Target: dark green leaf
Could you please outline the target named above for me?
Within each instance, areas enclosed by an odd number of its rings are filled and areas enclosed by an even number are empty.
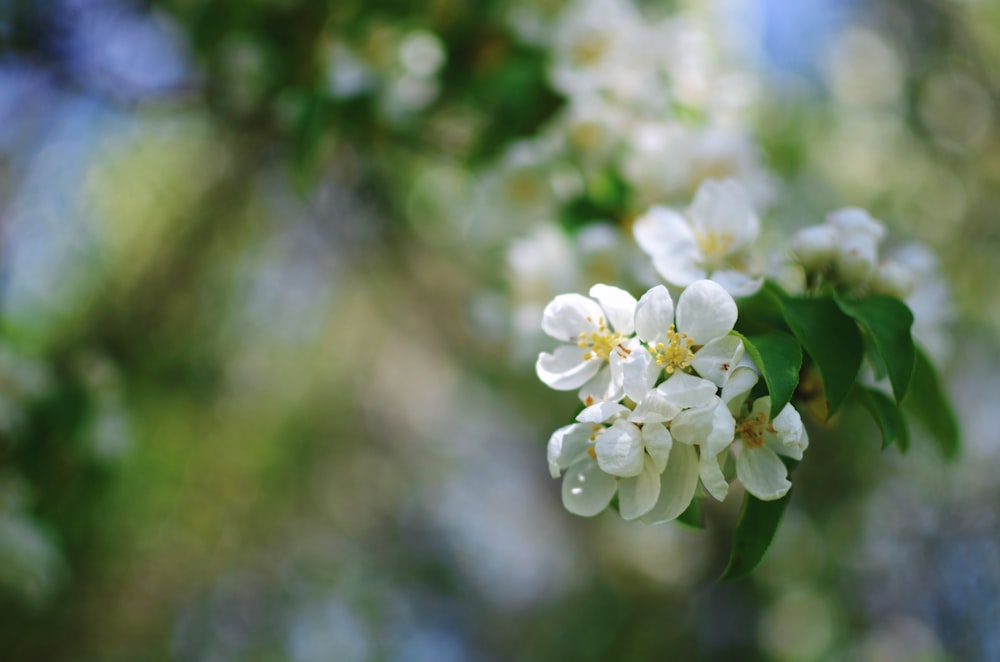
[[[862,404],[870,413],[878,426],[883,439],[882,446],[883,450],[895,443],[899,446],[901,452],[905,453],[909,447],[909,432],[907,424],[897,404],[888,396],[880,391],[865,387],[859,386],[856,391]]]
[[[767,385],[771,400],[770,419],[775,418],[790,400],[798,383],[802,360],[802,351],[798,341],[790,335],[782,333],[770,333],[748,337],[733,331],[733,334],[742,338],[747,352],[760,370]]]
[[[791,330],[819,369],[824,385],[828,409],[828,417],[833,415],[845,401],[856,379],[863,355],[863,346],[861,334],[854,320],[844,314],[832,299],[822,298],[787,297],[782,302],[785,318]]]
[[[701,499],[692,499],[688,508],[678,516],[677,521],[688,526],[699,529],[705,529],[703,509]]]
[[[897,298],[886,296],[874,296],[852,301],[837,297],[837,303],[843,312],[857,321],[865,331],[870,341],[869,356],[876,369],[883,367],[888,375],[896,402],[901,403],[909,385],[913,370],[915,349],[911,334],[913,316],[908,306]]]
[[[960,432],[957,421],[949,400],[941,385],[935,369],[929,359],[921,348],[917,347],[911,386],[904,404],[914,416],[931,434],[943,456],[948,459],[955,459],[960,449]]]
[[[762,501],[748,493],[745,494],[733,538],[729,562],[719,581],[724,581],[738,578],[748,575],[757,567],[772,542],[781,518],[789,501],[791,490],[783,498],[772,501]]]
[[[764,286],[753,295],[748,297],[741,297],[736,299],[739,310],[739,316],[736,326],[737,330],[746,335],[758,334],[771,331],[786,331],[788,327],[784,319],[781,304],[781,299],[786,296],[778,286],[766,280]]]

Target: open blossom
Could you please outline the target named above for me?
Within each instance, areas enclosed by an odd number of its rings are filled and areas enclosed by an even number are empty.
[[[731,369],[735,368],[743,356],[744,348],[741,339],[730,335],[738,316],[736,303],[723,287],[713,281],[701,280],[693,283],[680,295],[676,309],[669,291],[662,284],[647,291],[636,304],[635,325],[638,338],[647,344],[646,350],[632,352],[624,363],[624,390],[633,401],[642,402],[663,373],[668,376],[665,385],[676,379],[688,379],[691,371],[711,383],[710,395],[715,395],[715,388],[724,384]]]
[[[542,326],[544,332],[555,339],[565,342],[552,353],[541,352],[536,363],[536,373],[542,382],[556,390],[571,390],[579,388],[579,395],[582,401],[615,401],[621,399],[623,392],[622,362],[638,344],[633,338],[636,301],[627,291],[598,283],[590,289],[591,299],[578,294],[565,294],[557,296],[547,305],[543,313]]]
[[[636,424],[627,420],[629,409],[617,403],[605,402],[590,406],[578,414],[577,423],[558,429],[549,440],[548,457],[550,472],[555,479],[565,470],[562,489],[563,504],[570,512],[584,516],[596,515],[606,508],[617,491],[621,516],[629,520],[641,517],[648,522],[661,522],[676,518],[690,503],[697,483],[698,471],[697,457],[693,449],[674,445],[668,428],[660,423]]]
[[[756,371],[740,367],[737,371],[753,379],[741,379],[734,375],[734,381],[743,381],[743,387],[729,400],[728,405],[735,418],[735,440],[741,443],[736,462],[737,477],[749,493],[762,500],[775,500],[785,495],[792,485],[787,478],[787,469],[779,456],[800,460],[809,443],[808,435],[799,414],[791,404],[786,404],[775,418],[770,418],[771,401],[770,396],[759,397],[751,404],[746,399],[756,380]]]
[[[706,180],[699,188],[686,216],[670,208],[655,206],[636,221],[633,230],[635,238],[641,249],[651,257],[656,271],[670,284],[684,288],[697,280],[709,278],[719,283],[734,296],[751,295],[759,289],[762,280],[745,273],[749,249],[759,234],[759,221],[746,192],[735,180]]]

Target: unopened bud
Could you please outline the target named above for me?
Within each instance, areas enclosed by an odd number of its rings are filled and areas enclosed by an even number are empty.
[[[826,222],[834,227],[842,237],[847,238],[863,235],[870,239],[877,245],[886,235],[886,228],[882,223],[874,219],[866,210],[856,207],[848,207],[829,213],[826,218]]]
[[[797,232],[791,240],[791,249],[795,256],[808,271],[814,271],[822,269],[833,260],[837,252],[838,235],[835,229],[829,226],[818,225],[805,228]]]
[[[852,237],[848,237],[841,243],[836,258],[836,267],[838,280],[845,286],[852,287],[864,284],[873,276],[877,263],[877,249],[875,241],[866,235],[862,234]]]
[[[914,286],[914,277],[912,272],[909,268],[898,262],[890,260],[882,263],[878,268],[874,278],[873,289],[875,293],[888,295],[903,299],[912,293]]]

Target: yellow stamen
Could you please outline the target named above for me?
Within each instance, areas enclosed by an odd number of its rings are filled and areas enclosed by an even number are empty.
[[[669,343],[660,342],[648,349],[654,355],[657,365],[663,367],[666,372],[670,374],[677,370],[683,370],[689,367],[694,357],[694,341],[685,334],[676,332],[675,325],[671,324],[666,335]]]
[[[582,355],[585,361],[595,358],[603,360],[607,360],[612,352],[619,348],[627,352],[621,345],[624,339],[621,334],[611,331],[607,325],[604,317],[600,317],[597,322],[598,328],[597,332],[582,332],[577,336],[581,339],[577,343],[578,347],[588,350]],[[593,322],[593,318],[587,317],[588,321]]]
[[[761,448],[764,444],[764,435],[765,431],[774,432],[773,424],[769,422],[766,413],[761,412],[754,416],[748,415],[740,419],[736,425],[736,433],[742,440],[744,447],[751,448]]]
[[[717,264],[722,263],[730,249],[734,241],[734,237],[727,233],[718,233],[713,230],[703,233],[695,231],[695,236],[704,257],[704,261],[708,264]]]

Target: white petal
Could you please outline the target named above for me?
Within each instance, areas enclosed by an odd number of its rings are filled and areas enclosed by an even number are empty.
[[[596,284],[590,290],[589,295],[597,300],[603,310],[613,330],[626,336],[634,333],[634,320],[637,302],[635,298],[625,290],[615,287],[602,284]]]
[[[662,370],[648,350],[640,347],[633,351],[623,363],[623,388],[626,395],[635,402],[640,402],[654,386]]]
[[[661,489],[660,471],[656,469],[654,462],[647,456],[644,462],[642,471],[638,476],[620,479],[618,487],[619,501],[619,512],[624,520],[633,520],[649,512],[657,502]]]
[[[674,440],[689,444],[699,444],[703,452],[718,454],[732,443],[735,433],[735,420],[727,408],[718,397],[713,396],[713,402],[705,406],[685,410],[676,416],[671,424],[671,430]]]
[[[808,446],[808,436],[806,432],[800,415],[791,404],[786,404],[777,417],[772,421],[772,425],[775,430],[775,434],[765,433],[765,440],[774,451],[800,461],[803,453]],[[766,406],[770,407],[770,398]]]
[[[695,229],[703,233],[713,232],[717,235],[732,237],[732,243],[728,252],[733,253],[743,249],[755,240],[759,232],[759,221],[747,193],[739,183],[731,179],[721,181],[707,180],[701,184],[688,211],[688,215]]]
[[[737,417],[740,413],[747,396],[759,380],[759,375],[755,369],[746,365],[739,365],[732,371],[728,380],[722,388],[721,397],[728,407],[733,416]]]
[[[641,520],[647,523],[654,524],[673,520],[689,507],[696,488],[699,475],[698,455],[693,447],[680,444],[674,444],[665,470],[660,477],[661,486],[659,498],[653,508]]]
[[[625,477],[638,475],[642,471],[643,454],[643,447],[640,430],[637,426],[622,420],[618,420],[598,437],[595,448],[598,463],[603,471],[613,475]]]
[[[759,499],[767,501],[777,499],[785,495],[791,487],[791,483],[787,479],[787,469],[776,454],[766,446],[759,448],[743,448],[736,461],[737,476],[748,492],[752,494]]]
[[[735,336],[726,335],[709,342],[696,352],[691,364],[700,376],[713,382],[716,386],[723,387],[726,383],[732,371],[736,369],[744,354],[744,346],[742,340]]]
[[[578,393],[579,400],[584,403],[607,401],[615,402],[621,400],[623,393],[620,377],[616,382],[614,372],[609,365],[603,365],[592,378],[583,384]],[[603,363],[593,359],[591,362]]]
[[[662,285],[657,285],[641,296],[636,306],[635,315],[635,327],[638,337],[647,342],[654,343],[666,340],[666,333],[674,322],[674,307],[672,298],[667,288]]]
[[[680,408],[687,408],[703,406],[712,402],[717,390],[715,384],[703,378],[681,372],[675,372],[671,377],[657,387],[661,395],[670,402]]]
[[[536,373],[540,380],[548,386],[556,390],[573,390],[588,382],[601,368],[603,362],[597,359],[583,360],[584,349],[571,345],[563,345],[555,349],[554,353],[541,353],[536,363]]]
[[[660,424],[653,423],[642,426],[642,439],[646,452],[653,462],[657,469],[658,474],[663,472],[666,467],[672,445],[672,439],[670,434],[666,427]]]
[[[737,319],[738,311],[735,301],[720,285],[708,280],[700,280],[691,284],[679,297],[676,314],[677,330],[694,339],[696,345],[703,345],[717,338],[727,335],[733,328]]]
[[[563,294],[555,297],[543,310],[542,328],[545,333],[557,339],[568,342],[576,342],[581,332],[585,333],[598,332],[598,319],[604,314],[600,306],[594,301],[579,294]]]
[[[683,409],[673,402],[658,389],[652,389],[646,393],[645,397],[640,401],[629,416],[629,420],[636,423],[643,423],[648,424],[669,422]]]
[[[561,471],[580,458],[581,454],[586,452],[589,445],[589,437],[592,430],[592,426],[577,423],[561,427],[551,434],[547,448],[547,457],[550,473],[553,478],[558,478]]]
[[[762,286],[764,281],[763,277],[757,277],[751,276],[743,272],[734,270],[717,270],[712,272],[711,276],[711,280],[722,286],[728,293],[734,297],[744,297],[751,296],[759,291]]]
[[[685,253],[681,253],[668,257],[654,256],[652,261],[654,269],[666,282],[679,287],[686,287],[699,280],[707,277],[707,271],[698,264],[702,257],[695,247],[690,250]]]
[[[633,226],[633,234],[640,248],[650,256],[672,257],[678,254],[686,254],[696,249],[696,240],[687,221],[682,215],[671,209],[660,206],[654,206],[648,210],[646,214],[637,219]]]
[[[701,481],[705,488],[712,497],[719,501],[723,501],[727,497],[729,485],[724,476],[719,457],[724,458],[726,454],[714,455],[703,450],[700,457],[699,464],[699,473]]]
[[[609,390],[609,395],[608,399],[620,400],[624,393],[624,381],[625,363],[630,356],[637,351],[649,353],[641,345],[638,339],[633,337],[622,342],[610,355],[608,360],[610,371],[611,384]],[[609,397],[612,390],[617,394],[615,397]]]
[[[582,423],[603,423],[617,416],[624,415],[630,413],[628,408],[617,402],[602,401],[594,404],[586,408],[577,415],[576,420]]]
[[[582,516],[593,516],[604,510],[608,505],[617,488],[617,482],[615,478],[603,472],[596,463],[587,455],[585,458],[573,464],[566,473],[562,485],[562,500],[565,507],[571,513]]]

